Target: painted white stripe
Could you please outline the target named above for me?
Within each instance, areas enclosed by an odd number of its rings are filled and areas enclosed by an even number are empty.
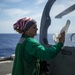
[[[9,74],[5,74],[7,75],[11,75],[11,73]]]
[[[3,63],[9,63],[13,61],[1,61],[0,64]]]

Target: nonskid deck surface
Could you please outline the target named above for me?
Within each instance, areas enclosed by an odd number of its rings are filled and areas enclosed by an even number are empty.
[[[0,61],[0,75],[11,75],[12,69],[13,61],[8,60],[6,61]]]
[[[12,70],[13,62],[15,56],[13,55],[9,57],[0,57],[0,75],[11,75]]]

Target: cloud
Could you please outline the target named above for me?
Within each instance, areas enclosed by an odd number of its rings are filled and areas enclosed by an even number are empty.
[[[0,10],[1,12],[1,8],[0,6]]]
[[[47,1],[45,0],[37,0],[36,5],[41,4]]]
[[[13,2],[14,3],[22,1],[23,0],[3,0],[6,2]]]
[[[13,33],[14,32],[13,27],[13,25],[14,21],[12,20],[8,20],[10,21],[0,21],[0,25],[1,23],[0,28],[0,33]]]
[[[7,5],[0,3],[0,7],[6,7]]]
[[[4,33],[2,32],[9,33],[15,33],[14,29],[13,31],[13,26],[12,25],[20,18],[26,16],[24,15],[28,15],[28,16],[33,18],[37,21],[37,25],[39,29],[39,26],[39,21],[37,20],[40,20],[41,15],[40,11],[39,14],[37,11],[34,15],[34,12],[31,16],[32,11],[28,10],[20,9],[5,9],[7,10],[3,10],[3,13],[7,14],[7,17],[9,17],[9,20],[5,20],[0,22],[1,25],[0,26],[1,28],[0,33]],[[38,34],[39,32],[39,30],[38,30]],[[11,18],[13,19],[10,19]],[[6,28],[7,28],[7,29],[6,30]]]
[[[31,15],[31,17],[37,19],[41,17],[42,13],[36,13],[33,15]]]
[[[24,1],[23,0],[2,0],[4,2],[4,4],[2,4],[0,3],[0,12],[1,12],[1,16],[2,18],[0,19],[4,21],[0,21],[0,34],[2,32],[4,33],[5,32],[5,33],[15,33],[15,31],[13,30],[13,23],[15,23],[20,18],[24,17],[25,16],[34,18],[39,23],[37,24],[38,28],[40,28],[40,25],[39,25],[41,20],[41,17],[42,17],[42,12],[45,5],[48,0],[35,0],[36,4],[35,3],[33,3],[33,6],[34,8],[31,7],[31,5],[28,6],[28,7],[27,6],[23,6],[22,9],[21,8],[19,8],[16,6],[16,8],[14,8],[15,6],[13,6],[12,7],[8,5],[12,5],[13,2],[14,4],[18,2]],[[53,17],[54,17],[59,14],[60,12],[62,12],[64,9],[67,9],[67,7],[71,6],[73,4],[73,1],[69,0],[67,3],[64,4],[61,4],[61,3],[57,4],[56,3],[52,7],[51,11],[50,11],[51,13],[50,14],[51,15],[51,18],[55,19]],[[60,29],[60,26],[57,26],[57,25],[61,25],[60,23],[57,22],[58,21],[54,22],[54,20],[53,20],[53,24],[51,25],[52,26],[52,28],[50,27],[51,29],[49,29],[49,33],[51,31],[51,32],[55,32],[56,31],[57,32]],[[65,15],[68,16],[69,15],[69,16],[72,16],[72,15],[75,16],[74,14],[75,14],[75,11],[71,12],[70,14],[67,15]],[[74,27],[71,27],[71,29],[69,31],[71,33],[71,32],[74,32],[74,28],[75,26]],[[29,4],[30,1],[28,0],[28,3],[27,0],[24,0],[26,4],[27,5],[27,3]],[[10,2],[10,4],[6,4],[6,3],[9,3]],[[55,25],[56,24],[56,27],[52,25]],[[64,0],[64,2],[67,2]],[[56,27],[59,27],[56,29]],[[71,1],[71,3],[69,1]],[[4,4],[6,4],[5,6]],[[66,6],[65,4],[67,4]],[[34,5],[36,5],[35,7]],[[1,7],[3,7],[2,9]],[[4,16],[2,17],[2,15]],[[5,19],[3,20],[3,18]],[[55,27],[55,29],[53,29]],[[40,31],[38,30],[38,32]],[[21,6],[18,6],[21,7]],[[70,4],[68,5],[68,4]],[[39,7],[41,7],[39,8]],[[13,8],[11,9],[11,8]],[[72,20],[74,22],[74,21]],[[33,1],[34,1],[34,0]],[[63,1],[63,0],[62,0]],[[4,1],[5,1],[5,2]],[[60,1],[61,2],[61,1]],[[23,2],[24,3],[24,2]],[[75,2],[74,2],[75,3]],[[17,5],[17,4],[16,4]],[[23,5],[23,4],[22,4]],[[24,4],[25,5],[25,4]],[[23,9],[24,8],[24,9]],[[73,28],[73,29],[72,29]],[[53,29],[53,30],[52,29]],[[52,31],[51,30],[52,30]]]
[[[32,12],[29,10],[22,9],[18,9],[14,8],[16,9],[12,8],[14,9],[7,9],[3,10],[4,13],[11,17],[16,16],[21,16],[26,15]]]

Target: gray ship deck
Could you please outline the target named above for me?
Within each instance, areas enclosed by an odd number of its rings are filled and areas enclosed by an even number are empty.
[[[13,62],[14,61],[8,60],[4,61],[0,61],[0,75],[11,75]]]

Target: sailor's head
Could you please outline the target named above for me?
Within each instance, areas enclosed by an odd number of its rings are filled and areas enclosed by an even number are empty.
[[[20,19],[13,25],[14,29],[15,30],[21,34],[22,34],[29,31],[30,30],[31,32],[28,33],[31,33],[32,32],[31,27],[32,29],[33,27],[35,34],[37,30],[36,20],[35,22],[35,20],[31,18],[26,17],[21,19]]]

